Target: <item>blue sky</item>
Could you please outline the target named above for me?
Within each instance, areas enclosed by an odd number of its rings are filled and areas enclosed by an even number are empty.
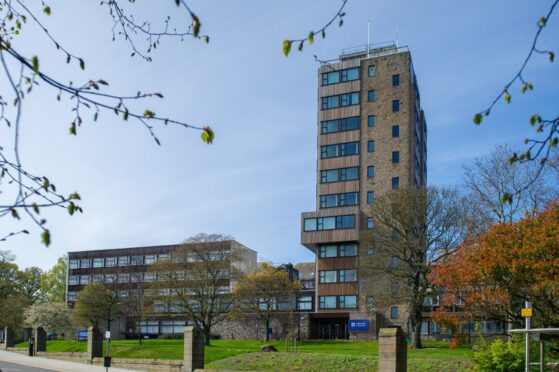
[[[80,191],[84,214],[70,218],[64,210],[44,211],[53,237],[50,249],[40,244],[38,231],[29,224],[33,234],[10,239],[0,247],[16,253],[20,266],[52,267],[58,257],[68,251],[176,243],[199,232],[220,232],[233,235],[238,241],[258,251],[260,256],[278,262],[313,260],[312,254],[299,244],[300,212],[315,210],[317,64],[312,55],[325,59],[335,59],[342,49],[367,43],[367,21],[371,22],[372,43],[395,40],[397,32],[399,45],[410,46],[428,125],[428,180],[430,184],[460,184],[463,165],[488,152],[496,144],[508,143],[517,147],[531,134],[527,119],[535,112],[552,114],[558,103],[557,63],[550,64],[545,56],[537,56],[529,66],[525,77],[534,83],[535,91],[522,96],[515,86],[510,106],[500,103],[480,128],[473,125],[472,114],[486,107],[508,79],[514,75],[528,51],[539,17],[545,14],[553,1],[379,1],[349,0],[343,27],[328,29],[326,39],[317,38],[315,44],[285,58],[281,52],[282,39],[303,37],[312,29],[320,28],[338,9],[341,1],[237,1],[193,0],[188,2],[202,20],[202,32],[211,36],[211,42],[163,40],[150,64],[130,55],[131,50],[123,39],[112,40],[110,16],[97,2],[66,1],[51,4],[53,16],[41,18],[50,31],[67,48],[85,59],[87,68],[83,73],[76,65],[65,65],[63,55],[57,53],[31,25],[13,45],[23,54],[40,56],[42,70],[59,78],[77,82],[100,77],[110,82],[109,92],[125,94],[139,90],[162,92],[166,99],[140,102],[138,110],[149,108],[159,114],[199,125],[209,124],[217,135],[211,147],[201,142],[198,132],[170,126],[155,128],[163,146],[157,146],[143,127],[105,112],[96,123],[88,120],[79,128],[77,138],[67,135],[72,115],[67,101],[56,102],[56,93],[45,86],[35,90],[25,101],[22,134],[22,162],[34,173],[47,175],[64,192]],[[138,2],[130,7],[141,17],[148,17],[156,23],[171,14],[176,25],[189,22],[188,15],[176,8],[172,0]],[[558,49],[559,14],[555,13],[541,39],[541,48]],[[0,127],[0,146],[10,146],[10,131]],[[3,218],[2,232],[23,227]],[[4,93],[7,81],[0,80],[0,89]]]

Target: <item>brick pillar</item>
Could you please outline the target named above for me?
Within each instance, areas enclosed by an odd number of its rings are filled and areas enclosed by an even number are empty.
[[[4,349],[6,349],[10,347],[14,347],[15,345],[15,333],[12,328],[8,327],[5,327],[4,334]]]
[[[184,336],[184,351],[183,372],[192,372],[196,369],[204,369],[204,352],[205,342],[204,335],[201,329],[195,326],[185,327]]]
[[[37,327],[35,330],[35,344],[34,346],[35,350],[35,355],[37,355],[37,352],[46,352],[46,337],[47,335],[43,327]]]
[[[102,357],[103,349],[103,336],[100,331],[97,327],[88,327],[87,351],[87,361],[92,364],[93,358]]]
[[[381,328],[379,334],[379,372],[405,372],[407,369],[407,347],[404,334],[400,327],[396,327],[394,328]]]

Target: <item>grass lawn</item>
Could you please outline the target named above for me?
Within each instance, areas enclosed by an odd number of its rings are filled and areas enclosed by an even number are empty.
[[[297,353],[286,353],[285,343],[280,341],[269,342],[282,353],[256,353],[264,343],[256,340],[212,340],[212,345],[205,349],[205,358],[208,368],[247,370],[292,370],[321,371],[325,370],[364,371],[375,370],[378,353],[378,342],[371,342],[303,341],[297,344]],[[441,371],[445,370],[466,371],[470,365],[468,361],[471,350],[470,345],[463,345],[455,350],[450,350],[446,342],[431,342],[425,341],[423,350],[408,350],[409,370]],[[183,340],[163,340],[144,340],[141,347],[137,340],[115,340],[111,342],[111,355],[116,358],[169,359],[180,360],[183,356]],[[51,352],[85,352],[87,347],[86,341],[47,341],[47,350]],[[15,345],[19,347],[27,347],[27,342]]]

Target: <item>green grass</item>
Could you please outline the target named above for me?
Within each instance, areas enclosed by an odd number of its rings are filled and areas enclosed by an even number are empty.
[[[223,368],[241,370],[288,370],[292,371],[305,370],[309,371],[338,370],[370,371],[375,370],[378,356],[378,343],[373,341],[363,342],[333,341],[303,341],[297,344],[297,353],[285,353],[286,349],[285,343],[280,341],[272,341],[268,343],[274,345],[281,353],[257,353],[265,342],[254,340],[212,340],[212,345],[205,349],[205,361],[209,368]],[[471,345],[461,345],[457,350],[449,350],[447,342],[434,342],[424,341],[425,349],[408,351],[408,370],[435,371],[458,371],[467,370],[470,365],[468,361],[471,350]],[[111,342],[111,355],[116,358],[164,359],[177,360],[183,359],[183,340],[165,340],[154,339],[143,341],[141,347],[137,340],[115,340]],[[57,340],[47,342],[47,351],[52,352],[85,352],[87,348],[86,342]],[[27,342],[16,345],[18,347],[27,347]]]

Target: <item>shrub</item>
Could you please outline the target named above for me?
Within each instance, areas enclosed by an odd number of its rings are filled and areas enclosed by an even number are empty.
[[[480,351],[473,353],[472,360],[477,371],[513,372],[520,372],[524,371],[524,346],[521,338],[516,337],[512,341],[508,342],[498,339],[489,344],[486,344]]]

